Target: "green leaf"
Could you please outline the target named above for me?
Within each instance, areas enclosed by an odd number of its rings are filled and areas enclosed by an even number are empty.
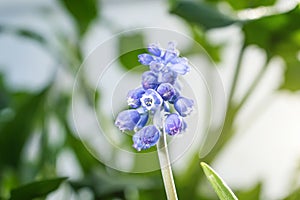
[[[281,90],[286,89],[290,91],[299,91],[300,89],[300,63],[298,60],[294,60],[294,62],[292,62],[290,61],[286,63],[286,68],[284,76],[285,78],[283,83],[280,88]]]
[[[181,17],[190,23],[198,25],[206,30],[214,28],[218,28],[228,26],[236,22],[238,22],[237,21],[221,13],[216,9],[202,2],[182,1],[174,5],[170,12],[177,15]]]
[[[256,45],[265,50],[269,59],[275,56],[279,56],[283,58],[286,64],[285,80],[283,84],[279,89],[287,89],[293,91],[300,90],[300,83],[299,79],[300,71],[300,63],[298,58],[297,58],[300,47],[300,24],[296,19],[300,19],[300,6],[298,5],[292,10],[288,12],[280,14],[263,17],[258,19],[249,21],[245,23],[243,29],[245,36],[245,45]]]
[[[218,2],[227,2],[233,9],[238,10],[246,9],[251,8],[256,8],[262,6],[271,6],[277,1],[275,0],[237,0],[239,1],[233,0],[206,0],[206,1],[215,3]]]
[[[201,162],[201,165],[203,169],[206,176],[217,194],[220,199],[221,200],[237,200],[237,198],[231,190],[226,184],[219,176],[210,166],[203,162]]]
[[[245,200],[258,200],[260,199],[260,195],[262,190],[262,183],[260,183],[256,184],[253,188],[250,188],[250,189],[246,191],[242,191],[236,192],[238,199]]]
[[[32,30],[21,28],[0,25],[0,33],[13,34],[17,36],[23,37],[29,39],[36,41],[42,44],[44,44],[46,43],[46,39],[39,33]]]
[[[299,38],[295,37],[295,32],[299,31],[300,27],[300,23],[299,23],[293,19],[300,18],[300,11],[298,6],[296,8],[286,13],[268,16],[253,20],[248,21],[244,23],[243,29],[245,36],[245,44],[250,45],[254,44],[267,51],[269,56],[280,55],[286,55],[291,53],[295,51],[295,50],[299,50],[300,44]],[[283,49],[288,51],[282,51]]]
[[[71,0],[60,0],[70,14],[74,19],[76,23],[79,30],[80,35],[82,36],[87,30],[92,21],[98,16],[98,11],[97,6],[98,8],[97,0],[87,0],[83,1]]]
[[[67,179],[66,177],[62,177],[62,178],[51,179],[47,180],[38,181],[27,184],[12,190],[10,200],[30,200],[34,198],[43,197],[44,197],[48,194],[57,189],[62,182]]]
[[[144,53],[146,53],[146,51],[144,43],[144,38],[142,33],[133,33],[135,34],[123,35],[119,38],[118,44],[119,50],[119,56],[120,54],[119,60],[123,67],[127,70],[129,70],[141,65],[138,61],[138,55]]]
[[[2,74],[0,72],[0,123],[2,120],[1,110],[5,108],[9,105],[9,93],[6,88],[4,84],[4,80],[3,80],[4,78]]]
[[[23,37],[30,39],[35,40],[43,44],[47,42],[46,41],[45,38],[41,35],[31,30],[21,29],[17,29],[19,30],[15,30],[15,33],[20,36]]]
[[[227,1],[231,6],[232,8],[236,10],[240,10],[250,8],[256,8],[262,6],[269,6],[273,5],[276,1],[277,0],[238,0],[240,1],[232,0],[227,0]]]
[[[0,130],[0,169],[4,166],[8,166],[17,167],[19,163],[22,150],[25,143],[32,132],[32,128],[39,116],[43,111],[42,107],[49,90],[49,86],[42,91],[36,94],[32,94],[24,93],[12,96],[12,108],[14,113],[14,117],[9,121],[1,125]]]
[[[288,196],[282,200],[299,200],[300,198],[300,188],[299,188],[296,190]]]

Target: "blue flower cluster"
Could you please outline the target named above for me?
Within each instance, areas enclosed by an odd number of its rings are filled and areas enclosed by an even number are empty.
[[[184,75],[190,71],[190,67],[187,59],[183,57],[179,57],[179,53],[174,42],[169,42],[167,49],[163,49],[157,44],[150,44],[148,47],[148,53],[142,54],[138,56],[139,62],[144,65],[149,66],[149,71],[144,72],[142,76],[141,87],[129,91],[127,97],[127,103],[131,109],[120,112],[115,121],[115,125],[122,131],[134,131],[133,140],[133,147],[139,151],[153,146],[158,142],[160,135],[165,133],[172,136],[183,132],[186,128],[186,124],[182,118],[190,114],[193,109],[194,101],[180,95],[180,86],[177,79],[179,75]]]

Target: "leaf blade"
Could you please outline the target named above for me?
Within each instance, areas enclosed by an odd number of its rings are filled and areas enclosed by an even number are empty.
[[[97,1],[95,0],[75,1],[77,0],[60,0],[62,4],[63,4],[65,8],[74,19],[76,23],[79,30],[80,35],[82,36],[86,32],[90,25],[93,20],[98,16]]]
[[[10,200],[27,200],[40,197],[44,197],[45,196],[51,192],[57,189],[61,183],[67,179],[66,177],[61,177],[59,178],[51,179],[33,182],[19,187],[11,191],[11,195]]]
[[[236,20],[235,20],[221,13],[216,9],[204,3],[199,2],[183,1],[182,1],[173,6],[170,12],[179,16],[191,23],[196,24],[198,25],[206,30],[228,26],[238,21]]]
[[[218,196],[221,200],[238,200],[234,193],[231,190],[221,178],[210,166],[203,162],[201,162],[201,166],[206,176],[214,189]]]

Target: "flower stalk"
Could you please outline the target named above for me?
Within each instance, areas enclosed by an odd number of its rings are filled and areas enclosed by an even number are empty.
[[[157,149],[160,165],[163,181],[167,197],[168,200],[177,200],[177,194],[172,172],[167,145],[166,138],[166,134],[162,134],[162,135],[158,141],[157,145]]]

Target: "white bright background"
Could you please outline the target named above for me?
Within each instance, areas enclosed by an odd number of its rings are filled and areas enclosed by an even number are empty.
[[[232,188],[246,188],[252,186],[259,180],[264,183],[263,193],[264,199],[279,199],[288,194],[291,184],[300,178],[293,176],[300,164],[300,125],[299,121],[300,111],[300,94],[276,90],[283,80],[281,79],[284,68],[281,59],[274,59],[269,69],[261,84],[239,116],[237,126],[237,134],[212,165]],[[101,17],[107,22],[96,21],[83,44],[86,55],[100,43],[110,37],[113,33],[107,29],[107,23],[113,22],[119,30],[147,27],[161,27],[187,34],[184,22],[177,17],[168,14],[168,7],[165,1],[161,0],[150,1],[132,0],[125,1],[119,0],[108,0],[102,1],[101,10]],[[52,77],[57,68],[56,63],[45,51],[35,44],[9,35],[0,35],[0,71],[5,74],[5,81],[11,88],[37,90],[43,87]],[[22,0],[1,0],[0,5],[0,23],[20,25],[38,30],[50,38],[53,30],[62,29],[67,32],[73,37],[71,29],[70,20],[64,16],[60,8],[54,1]],[[218,66],[225,88],[229,88],[241,36],[238,28],[232,26],[221,31],[210,31],[210,39],[216,43],[227,43],[222,53],[222,61]],[[238,87],[238,94],[235,98],[239,98],[251,82],[263,63],[264,56],[261,50],[254,47],[248,50],[243,64],[243,68]],[[42,22],[44,18],[36,18],[34,8],[45,6],[55,9],[55,15],[44,14],[46,20],[51,21],[51,26]],[[58,70],[58,79],[62,86],[66,85],[71,86],[72,82],[65,76],[63,70]],[[285,10],[295,5],[295,1],[282,0],[278,4],[278,8]],[[67,169],[62,165],[57,167],[60,173]],[[114,33],[119,32],[117,28]]]

